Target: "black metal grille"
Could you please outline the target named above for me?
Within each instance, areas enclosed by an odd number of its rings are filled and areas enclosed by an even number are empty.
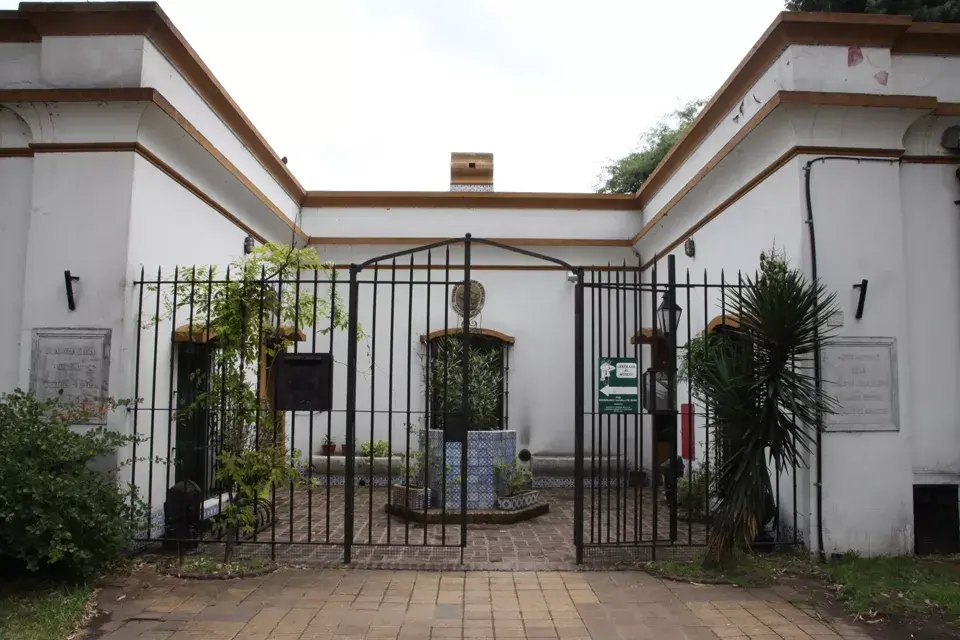
[[[727,316],[726,291],[744,285],[739,276],[732,282],[676,274],[672,257],[667,262],[666,276],[655,266],[573,267],[559,259],[467,236],[353,264],[346,282],[325,271],[267,274],[250,282],[260,303],[284,291],[314,296],[315,304],[276,322],[275,331],[291,337],[289,353],[331,355],[334,369],[330,411],[279,412],[292,461],[299,466],[304,482],[273,486],[260,498],[267,507],[252,531],[236,540],[237,545],[303,559],[341,559],[346,562],[463,557],[469,534],[466,490],[453,491],[456,502],[446,500],[451,482],[467,477],[468,441],[459,432],[469,430],[469,368],[464,360],[458,403],[448,404],[438,430],[436,389],[431,389],[431,367],[436,366],[427,336],[438,331],[461,341],[466,352],[479,337],[469,318],[450,313],[453,287],[471,280],[471,247],[480,244],[542,260],[576,275],[574,302],[574,524],[576,562],[620,563],[646,559],[684,558],[705,545],[710,534],[710,500],[698,497],[695,487],[706,485],[724,447],[712,441],[710,404],[679,378],[681,358],[690,358],[687,347],[698,334],[720,329],[711,322]],[[130,474],[152,516],[136,538],[140,544],[159,541],[211,548],[223,544],[223,536],[201,525],[197,537],[179,539],[163,520],[164,494],[176,481],[193,480],[204,490],[203,520],[223,510],[226,497],[216,478],[220,446],[214,426],[229,409],[226,402],[188,417],[177,411],[195,395],[210,391],[183,369],[201,366],[218,347],[209,317],[176,303],[177,296],[201,286],[213,299],[234,280],[177,269],[136,280],[134,295],[137,317],[135,396],[142,399],[132,415],[133,430],[143,438],[132,450]],[[657,400],[629,413],[601,413],[596,363],[607,357],[631,359],[655,383]],[[798,468],[772,470],[777,514],[770,531],[775,544],[800,545],[804,526],[798,519]],[[426,518],[430,500],[411,488],[409,456],[418,450],[427,462],[422,485],[440,493],[440,517]],[[263,397],[275,398],[274,352],[262,344],[255,357],[262,364],[249,382]],[[499,363],[503,378],[500,428],[508,429],[510,352],[504,348]],[[667,331],[657,312],[664,303],[681,308],[677,328]],[[397,516],[397,506],[423,513],[423,523]],[[316,302],[343,298],[344,313]],[[689,425],[681,429],[679,404],[689,405]],[[357,440],[369,440],[372,450],[362,456]],[[470,286],[464,288],[463,308],[470,309]],[[451,263],[451,248],[456,246],[461,262]],[[373,453],[377,440],[386,441],[385,451]],[[344,442],[331,443],[334,433],[346,433]],[[297,447],[306,453],[305,460],[293,459]],[[336,454],[320,442],[343,446]],[[334,318],[347,316],[345,330]],[[684,477],[687,492],[677,490]]]
[[[960,552],[960,512],[958,512],[958,484],[943,484],[941,485],[914,485],[913,490],[915,539],[915,551],[917,555],[941,554],[945,555]]]
[[[712,499],[707,489],[726,446],[716,438],[709,401],[678,376],[684,362],[689,370],[691,341],[699,335],[722,330],[737,319],[727,318],[727,293],[734,287],[742,289],[744,281],[740,274],[730,283],[721,271],[719,282],[709,282],[706,273],[696,281],[688,271],[678,279],[672,255],[667,260],[666,279],[656,264],[643,273],[639,264],[612,270],[581,270],[576,302],[578,354],[577,373],[577,512],[581,516],[575,524],[578,562],[618,563],[641,560],[689,559],[697,549],[705,548],[710,535]],[[645,377],[638,392],[644,400],[636,413],[606,414],[599,409],[597,361],[607,357],[633,359]],[[799,469],[770,469],[777,515],[769,526],[770,545],[798,546],[803,543],[798,515]],[[664,325],[660,309],[680,308],[675,329]],[[688,425],[681,430],[679,404],[688,405]]]

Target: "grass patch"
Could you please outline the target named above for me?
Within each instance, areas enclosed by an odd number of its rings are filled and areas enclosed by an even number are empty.
[[[4,640],[60,640],[66,638],[78,630],[90,611],[89,604],[93,590],[91,586],[28,586],[0,585],[0,637]]]
[[[875,612],[881,614],[913,617],[939,613],[951,620],[960,619],[960,564],[955,560],[935,560],[912,557],[881,557],[863,558],[853,555],[848,555],[822,566],[828,577],[835,586],[839,600],[843,602],[847,609],[857,613]]]
[[[161,565],[161,572],[176,576],[189,577],[232,577],[258,575],[271,571],[275,568],[275,564],[264,558],[242,558],[226,563],[222,562],[222,558],[201,555],[186,557],[181,563],[173,559]]]
[[[817,567],[807,554],[796,552],[783,552],[772,554],[739,554],[732,560],[722,566],[710,567],[704,565],[704,557],[701,553],[689,562],[652,562],[645,565],[647,571],[662,578],[706,584],[731,584],[736,586],[752,588],[769,586],[780,583],[787,576],[807,576],[817,574]]]
[[[255,571],[269,567],[271,564],[269,560],[262,558],[254,558],[242,559],[226,563],[211,557],[205,556],[201,556],[185,559],[182,566],[184,571],[207,574],[238,573],[246,571]]]

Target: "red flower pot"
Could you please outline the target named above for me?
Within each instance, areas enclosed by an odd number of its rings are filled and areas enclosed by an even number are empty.
[[[347,444],[341,444],[341,455],[346,456],[347,454]]]
[[[336,444],[322,444],[321,449],[322,455],[335,455],[336,451]]]

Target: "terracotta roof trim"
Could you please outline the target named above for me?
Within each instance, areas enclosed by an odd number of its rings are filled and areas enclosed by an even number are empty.
[[[143,35],[149,39],[272,177],[297,204],[302,202],[305,190],[256,128],[177,29],[159,5],[154,2],[105,2],[101,3],[57,2],[45,3],[24,1],[17,12],[21,34],[37,33],[36,40],[45,35]],[[4,22],[18,22],[9,18],[0,21],[0,41],[9,41],[5,36],[12,38],[17,34],[6,33],[14,29],[2,27]]]
[[[165,14],[156,2],[23,2],[18,11],[0,11],[0,42],[36,42],[44,35],[142,35],[149,38],[160,51],[294,201],[303,206],[440,206],[436,201],[458,202],[457,208],[506,207],[505,201],[512,197],[526,208],[639,209],[647,204],[786,48],[794,44],[842,46],[852,45],[886,47],[899,54],[960,55],[960,24],[915,23],[907,16],[781,12],[636,194],[618,197],[587,194],[469,194],[465,200],[455,201],[446,193],[360,195],[348,192],[307,192]],[[389,196],[394,204],[369,205],[363,199]]]
[[[367,191],[308,191],[303,202],[303,207],[317,208],[330,207],[461,208],[575,209],[592,210],[638,210],[639,206],[632,194],[504,192],[434,191],[385,192]]]
[[[896,53],[960,53],[960,24],[930,23],[914,23],[910,17],[866,14],[824,14],[783,11],[777,17],[702,110],[698,116],[636,193],[637,198],[644,207],[665,185],[680,167],[744,96],[750,88],[790,45],[863,46],[889,47]]]

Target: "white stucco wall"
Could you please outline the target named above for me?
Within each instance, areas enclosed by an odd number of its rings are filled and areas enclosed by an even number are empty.
[[[640,221],[640,211],[619,211],[552,209],[509,209],[397,208],[322,208],[304,207],[302,224],[304,231],[316,237],[401,237],[454,238],[470,232],[474,237],[503,238],[547,238],[623,240],[636,232]]]
[[[36,86],[40,77],[40,59],[41,47],[40,43],[32,42],[28,43],[0,43],[0,88],[7,89],[32,88]]]
[[[110,88],[143,87],[156,89],[254,185],[292,221],[300,206],[250,152],[239,138],[196,92],[146,36],[45,36],[40,43],[0,43],[0,89]],[[35,127],[36,141],[61,142],[138,141],[137,131],[120,133],[119,127],[110,124],[109,119],[117,117],[118,104],[107,110],[96,104],[45,105],[34,117],[46,125],[41,137],[39,127]],[[57,112],[67,109],[90,121],[83,127],[63,129],[52,127],[45,111]],[[149,131],[140,132],[146,139],[141,142],[170,145],[177,144],[186,134],[179,127],[152,138]],[[107,117],[108,134],[95,124],[98,114]],[[130,104],[127,109],[142,110],[142,105]],[[236,198],[253,198],[250,192]],[[221,176],[219,182],[234,182]],[[264,206],[265,216],[272,216]],[[206,162],[216,162],[208,156]],[[235,189],[237,185],[223,185]],[[221,166],[219,171],[228,176]]]
[[[904,233],[909,221],[903,214],[898,164],[889,162],[861,163],[846,161],[832,161],[814,166],[812,197],[816,229],[819,275],[828,289],[835,292],[843,314],[843,326],[837,329],[836,335],[891,337],[897,340],[897,373],[899,384],[900,431],[896,432],[823,433],[823,528],[825,549],[829,552],[856,548],[866,553],[908,553],[913,550],[912,476],[910,452],[915,442],[927,436],[924,421],[916,412],[909,382],[914,374],[914,357],[909,334],[910,316],[907,305],[907,265],[904,248]],[[868,296],[862,320],[853,319],[859,293],[851,287],[865,277],[869,280]],[[852,505],[859,505],[853,518]]]
[[[900,168],[900,187],[904,215],[903,236],[907,297],[905,306],[909,323],[907,337],[914,363],[908,383],[913,406],[911,461],[915,483],[922,484],[946,482],[956,484],[960,479],[960,398],[956,392],[956,383],[960,378],[960,337],[956,328],[960,322],[960,291],[954,284],[960,269],[960,209],[953,201],[960,199],[960,182],[955,175],[956,165],[907,165]]]
[[[0,394],[13,389],[19,383],[19,364],[20,334],[28,233],[32,198],[32,185],[33,159],[29,157],[14,157],[0,158],[0,219],[0,298],[5,302],[0,308]],[[28,125],[11,110],[0,108],[0,148],[25,149],[32,139]]]
[[[32,330],[36,328],[109,328],[112,332],[110,375],[110,392],[122,397],[125,390],[122,382],[130,372],[124,365],[122,334],[125,318],[123,300],[130,203],[133,184],[133,153],[52,153],[38,155],[33,159],[32,206],[27,237],[23,303],[21,312],[19,385],[28,388]],[[68,310],[64,287],[64,270],[81,279],[76,285],[76,311]],[[117,415],[113,426],[122,428],[123,416]]]
[[[4,302],[0,307],[0,394],[18,386],[21,336],[20,332],[24,293],[24,281],[27,252],[27,241],[30,217],[33,158],[0,158],[0,192],[3,196],[0,200],[0,297]]]
[[[149,39],[144,38],[142,44],[143,63],[139,80],[140,86],[155,88],[220,151],[290,219],[295,219],[300,205],[279,184],[276,180],[247,149],[237,136],[193,89],[180,73],[159,51]]]

